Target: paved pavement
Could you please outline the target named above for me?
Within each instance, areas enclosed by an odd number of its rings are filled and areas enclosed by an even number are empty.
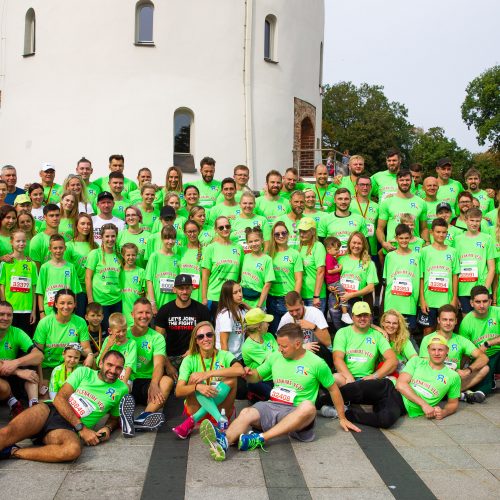
[[[87,499],[95,497],[125,500],[132,499],[179,498],[211,500],[232,497],[248,500],[341,499],[439,498],[455,500],[459,498],[489,499],[500,498],[500,395],[496,394],[481,405],[471,406],[461,403],[458,413],[440,422],[403,418],[391,429],[386,431],[365,428],[363,434],[355,436],[341,431],[336,421],[317,417],[317,439],[311,443],[300,443],[284,438],[270,444],[266,453],[259,451],[244,453],[232,449],[226,462],[218,463],[211,461],[196,432],[189,441],[179,442],[168,429],[179,421],[180,403],[169,409],[167,426],[158,433],[141,434],[127,440],[116,434],[109,443],[93,448],[85,448],[80,458],[71,464],[41,464],[9,459],[0,463],[0,482],[3,492],[9,500]],[[0,426],[7,422],[7,413],[3,407],[0,412]]]

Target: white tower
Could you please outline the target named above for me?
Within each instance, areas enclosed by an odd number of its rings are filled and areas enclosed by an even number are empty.
[[[48,159],[56,164],[58,181],[74,169],[77,160],[83,155],[93,161],[96,176],[105,174],[109,154],[122,153],[126,160],[126,175],[133,178],[140,167],[149,166],[155,182],[163,183],[166,169],[175,162],[192,173],[203,156],[213,156],[217,162],[217,178],[231,175],[235,164],[249,165],[253,186],[261,186],[267,171],[274,168],[282,171],[293,163],[293,150],[318,147],[321,135],[321,86],[324,9],[323,0],[0,0],[0,164],[14,164],[23,183],[35,179],[40,162]],[[313,163],[314,157],[303,157],[304,167]]]

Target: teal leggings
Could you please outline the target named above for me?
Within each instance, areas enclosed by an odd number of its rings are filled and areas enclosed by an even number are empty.
[[[208,412],[217,422],[221,419],[221,414],[217,406],[222,403],[227,397],[231,390],[229,386],[223,382],[220,382],[217,387],[218,393],[215,397],[211,398],[207,397],[196,391],[195,396],[201,407],[192,417],[195,422],[199,421],[207,415]]]

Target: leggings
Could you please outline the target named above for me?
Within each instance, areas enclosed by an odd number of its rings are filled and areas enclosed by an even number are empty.
[[[230,392],[230,388],[227,384],[220,382],[217,387],[218,393],[215,397],[211,398],[207,397],[196,391],[195,395],[198,402],[200,403],[201,407],[194,415],[192,415],[194,421],[197,422],[203,418],[209,413],[215,420],[217,423],[221,418],[221,414],[217,406],[222,403],[227,397]]]

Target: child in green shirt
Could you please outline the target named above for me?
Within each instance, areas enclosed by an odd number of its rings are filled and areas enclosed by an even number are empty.
[[[98,354],[102,348],[103,342],[107,335],[107,332],[103,332],[101,324],[104,318],[103,308],[98,302],[92,302],[87,305],[86,309],[85,320],[87,321],[90,340],[91,347],[93,353]]]
[[[71,373],[79,367],[82,350],[82,346],[78,343],[70,343],[64,347],[62,356],[64,361],[63,363],[55,367],[52,372],[49,385],[49,395],[50,399],[54,399],[58,392],[64,384]]]
[[[120,281],[122,290],[122,311],[126,319],[128,326],[132,326],[133,320],[131,315],[134,303],[140,297],[145,296],[145,269],[135,266],[139,251],[137,246],[133,243],[127,243],[122,246],[121,251],[124,263],[120,277]]]

